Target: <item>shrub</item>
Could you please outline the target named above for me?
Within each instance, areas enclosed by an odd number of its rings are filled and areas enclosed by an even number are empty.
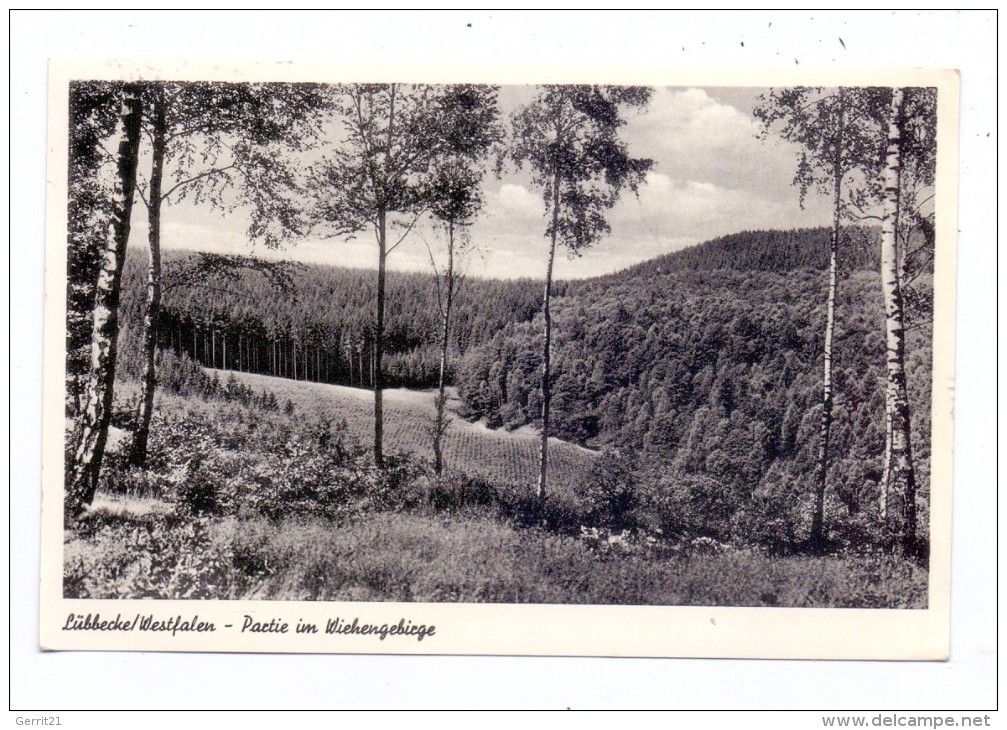
[[[156,515],[147,515],[125,519],[121,515],[113,519],[99,513],[89,515],[67,542],[64,552],[64,595],[68,598],[168,598],[172,599],[237,598],[247,594],[248,582],[244,575],[233,569],[226,526],[206,518]]]
[[[223,513],[225,506],[224,489],[220,472],[211,465],[205,464],[197,458],[190,467],[187,476],[180,486],[178,493],[178,507],[196,517]]]
[[[512,492],[499,493],[499,515],[519,526],[541,528],[564,535],[577,535],[586,518],[583,504],[573,495],[565,492],[556,491],[548,495],[543,506],[534,493],[534,487],[519,493]]]
[[[711,477],[700,474],[673,473],[642,484],[640,500],[640,521],[651,528],[660,530],[665,536],[686,537],[708,537],[720,541],[729,541],[732,536],[732,520],[739,506],[739,501],[734,491]]]
[[[453,511],[472,506],[486,506],[494,504],[499,500],[498,490],[487,480],[479,476],[474,476],[458,472],[449,472],[431,481],[426,497],[429,504],[436,510]]]
[[[639,502],[637,486],[637,478],[634,472],[635,462],[615,451],[606,451],[594,461],[588,473],[581,480],[576,490],[585,502],[586,511],[585,520],[586,525],[616,529],[634,528],[638,524],[635,512]]]
[[[173,491],[173,485],[162,473],[130,466],[120,460],[106,460],[99,482],[99,491],[111,494],[143,499],[171,499]]]

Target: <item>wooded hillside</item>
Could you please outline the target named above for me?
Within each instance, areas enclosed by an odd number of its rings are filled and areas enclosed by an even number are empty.
[[[820,270],[742,271],[693,269],[580,283],[555,304],[558,337],[554,343],[553,431],[558,437],[596,448],[611,447],[628,457],[639,481],[664,482],[684,500],[699,500],[687,513],[713,515],[718,537],[729,535],[732,521],[760,516],[749,526],[757,532],[783,530],[768,536],[775,542],[796,542],[805,529],[807,485],[816,466],[820,396],[821,344],[826,282]],[[884,354],[880,281],[877,273],[858,270],[841,281],[834,349],[835,421],[829,473],[831,522],[851,531],[867,528],[877,511],[884,444]],[[467,352],[457,384],[473,418],[485,418],[493,426],[511,428],[537,423],[540,393],[536,385],[538,327],[535,321],[511,324],[485,345]],[[920,321],[910,330],[907,365],[919,483],[924,494],[929,490],[930,323]]]

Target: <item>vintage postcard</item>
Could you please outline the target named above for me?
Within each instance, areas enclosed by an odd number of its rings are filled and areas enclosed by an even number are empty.
[[[958,99],[957,73],[925,70],[401,68],[119,62],[50,64],[41,620],[43,649],[253,652],[882,659],[946,659],[949,639]]]

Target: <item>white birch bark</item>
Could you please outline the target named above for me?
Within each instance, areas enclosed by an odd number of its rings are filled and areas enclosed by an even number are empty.
[[[122,103],[116,136],[120,139],[116,156],[117,170],[112,202],[112,213],[106,236],[106,243],[98,275],[92,323],[91,362],[86,401],[80,424],[80,435],[71,472],[67,481],[65,512],[68,517],[77,517],[91,502],[97,487],[107,439],[112,406],[117,352],[118,314],[121,278],[129,232],[139,152],[141,116],[140,86],[128,83],[123,90]]]

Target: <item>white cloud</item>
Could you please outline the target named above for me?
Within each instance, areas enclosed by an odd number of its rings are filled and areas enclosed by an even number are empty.
[[[543,209],[543,203],[541,198],[522,185],[510,183],[503,183],[496,195],[495,201],[502,212],[519,215],[530,218],[541,218]],[[491,196],[491,205],[495,202]]]

